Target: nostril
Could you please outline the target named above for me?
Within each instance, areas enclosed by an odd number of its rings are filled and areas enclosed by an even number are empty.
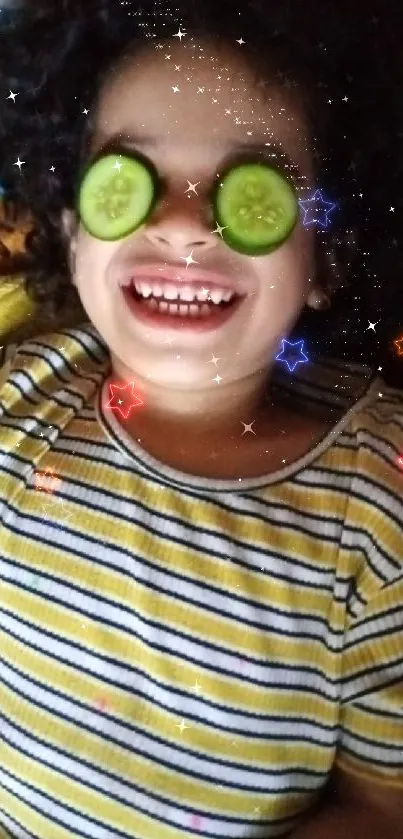
[[[185,250],[187,249],[204,248],[208,245],[207,239],[202,239],[204,240],[187,241],[180,246]],[[164,246],[165,247],[172,248],[174,243],[173,238],[166,238],[160,235],[153,235],[154,241]],[[175,242],[175,248],[180,243]]]

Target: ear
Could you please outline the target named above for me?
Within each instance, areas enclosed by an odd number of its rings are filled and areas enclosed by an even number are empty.
[[[75,259],[77,244],[78,222],[77,224],[76,214],[71,210],[66,208],[62,211],[61,218],[61,223],[63,235],[68,248],[69,265],[73,283],[74,285],[75,263]]]

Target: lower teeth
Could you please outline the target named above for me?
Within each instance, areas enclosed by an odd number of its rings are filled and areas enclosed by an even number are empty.
[[[160,313],[183,317],[206,317],[217,311],[220,307],[215,304],[179,304],[163,302],[158,303],[154,298],[140,298],[141,302],[151,310]]]

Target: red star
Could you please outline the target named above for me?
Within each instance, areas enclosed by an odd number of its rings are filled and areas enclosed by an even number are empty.
[[[403,337],[396,340],[395,339],[394,343],[397,348],[398,352],[398,356],[399,356],[403,355]]]
[[[96,701],[96,706],[102,711],[108,710],[108,709],[110,705],[109,699],[105,697],[99,697]]]
[[[109,385],[112,397],[106,407],[119,411],[124,419],[127,419],[133,407],[137,407],[144,404],[134,393],[135,382],[131,382],[124,386],[119,386],[112,384]],[[114,391],[119,391],[119,394],[118,394]],[[132,390],[129,392],[129,387]]]
[[[201,816],[194,814],[192,814],[191,819],[191,827],[195,828],[197,830],[202,828],[204,821],[204,820]]]
[[[58,489],[61,483],[61,479],[57,478],[51,469],[47,469],[42,472],[41,471],[35,472],[35,480],[36,490],[46,492],[51,494]]]

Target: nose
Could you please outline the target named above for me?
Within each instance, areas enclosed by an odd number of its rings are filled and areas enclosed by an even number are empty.
[[[215,225],[213,219],[213,214],[197,194],[193,192],[189,195],[184,191],[177,190],[174,194],[171,190],[169,195],[165,195],[157,207],[145,227],[145,235],[149,242],[157,249],[182,256],[192,250],[207,251],[217,245],[217,234],[213,232]],[[211,223],[209,224],[208,214],[211,218]]]

